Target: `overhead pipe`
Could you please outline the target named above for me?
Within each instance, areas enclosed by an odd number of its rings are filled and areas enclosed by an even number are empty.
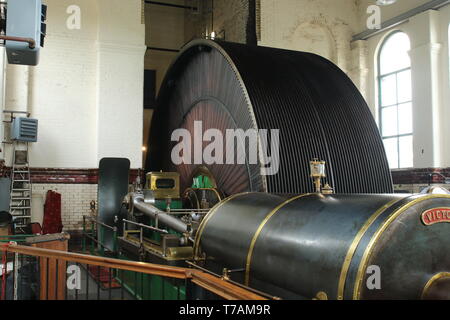
[[[0,35],[0,40],[9,41],[21,42],[25,42],[29,44],[29,48],[33,50],[36,46],[36,42],[34,39],[30,38],[25,38],[21,37],[11,36]]]

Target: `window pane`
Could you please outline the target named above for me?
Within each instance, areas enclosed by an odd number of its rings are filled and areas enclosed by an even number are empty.
[[[403,137],[399,137],[399,149],[400,163],[400,167],[403,168],[413,167],[413,140],[412,136],[407,136]]]
[[[390,139],[385,139],[383,140],[390,168],[394,169],[398,168],[398,143],[397,145],[398,138],[388,138]]]
[[[402,104],[398,106],[398,134],[409,134],[413,132],[413,128],[412,109],[412,104],[410,103],[405,103],[407,104]]]
[[[411,72],[412,71],[408,70],[397,74],[397,81],[398,99],[398,103],[407,102],[411,101],[412,100],[411,79]]]
[[[397,32],[389,37],[382,47],[380,54],[380,71],[382,75],[400,70],[406,68],[410,67],[411,63],[409,55],[410,46],[410,42],[409,38],[406,34],[401,32]]]
[[[397,104],[397,95],[396,78],[396,74],[389,76],[381,78],[381,102],[382,106],[388,106],[392,105]]]
[[[398,131],[397,126],[398,125],[397,118],[397,106],[392,106],[394,107],[390,107],[382,108],[382,133],[383,137],[393,136],[398,135]]]

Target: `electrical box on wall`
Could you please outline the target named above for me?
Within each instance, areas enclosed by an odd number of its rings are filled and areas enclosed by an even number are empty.
[[[38,119],[28,118],[15,118],[11,125],[11,140],[19,141],[24,142],[37,142]]]
[[[30,43],[7,40],[5,44],[9,64],[33,65],[34,66],[38,64],[40,47],[43,45],[43,40],[45,36],[46,28],[45,22],[46,18],[46,6],[42,4],[42,0],[14,0],[8,2],[7,6],[6,29],[6,36],[33,39],[35,43],[34,47],[30,47]]]

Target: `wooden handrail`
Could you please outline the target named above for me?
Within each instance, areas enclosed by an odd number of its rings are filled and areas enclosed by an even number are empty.
[[[267,300],[266,298],[227,281],[202,271],[194,269],[168,266],[148,263],[125,260],[61,251],[32,247],[12,244],[8,246],[0,246],[0,252],[10,252],[39,257],[48,258],[91,265],[137,272],[178,279],[189,279],[194,283],[203,288],[227,300]]]
[[[267,300],[267,298],[261,296],[254,293],[243,288],[204,272],[196,271],[191,274],[192,282],[209,291],[227,300]]]
[[[117,269],[126,270],[148,274],[180,279],[186,279],[191,269],[178,267],[166,266],[148,263],[109,258],[62,251],[53,250],[17,245],[11,245],[7,247],[3,246],[0,247],[0,251],[6,251],[33,256],[63,260],[69,262],[74,262]]]

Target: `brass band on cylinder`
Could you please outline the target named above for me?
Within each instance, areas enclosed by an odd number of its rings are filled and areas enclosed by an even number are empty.
[[[444,278],[450,278],[450,272],[442,272],[435,274],[433,277],[428,280],[423,290],[421,295],[421,299],[424,300],[433,284],[437,281]]]
[[[394,199],[381,207],[372,215],[370,217],[362,227],[356,235],[354,239],[349,248],[343,263],[341,271],[338,286],[337,300],[344,300],[344,294],[345,284],[348,272],[352,259],[357,248],[361,240],[366,232],[377,218],[393,205],[401,200],[405,198],[401,198],[399,199]]]
[[[280,209],[291,202],[300,198],[302,198],[311,195],[311,193],[307,194],[305,194],[296,196],[285,201],[272,210],[264,219],[256,231],[254,235],[250,244],[249,250],[247,255],[245,271],[245,282],[244,282],[246,286],[249,286],[250,278],[250,274],[251,262],[253,254],[254,247],[259,236],[262,230],[271,217],[277,213]]]
[[[361,285],[363,281],[364,275],[375,245],[383,233],[391,224],[397,218],[404,212],[409,208],[416,204],[430,199],[441,198],[446,198],[450,199],[450,195],[436,194],[430,194],[432,195],[423,196],[413,200],[407,203],[396,210],[388,217],[373,235],[369,243],[365,249],[363,256],[360,261],[355,282],[353,293],[353,300],[359,300],[361,296]]]
[[[235,194],[231,196],[216,204],[204,218],[200,224],[198,230],[196,234],[194,245],[194,258],[198,258],[199,256],[200,240],[204,229],[207,223],[211,218],[217,211],[217,209],[231,200],[239,196],[254,193],[256,192],[243,192],[245,193],[241,193]]]

